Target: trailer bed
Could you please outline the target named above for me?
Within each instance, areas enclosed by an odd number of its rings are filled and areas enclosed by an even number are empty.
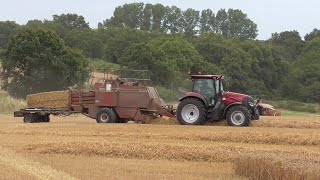
[[[70,111],[63,109],[53,109],[37,108],[29,108],[25,109],[20,109],[19,111],[15,111],[14,113],[14,117],[24,117],[30,114],[43,114],[41,115],[49,114],[58,115],[62,114],[71,113]]]
[[[72,112],[68,110],[64,109],[57,109],[39,108],[29,108],[25,109],[20,109],[19,111],[15,111],[14,113],[14,117],[21,117],[25,118],[22,120],[26,123],[46,122],[50,122],[50,115],[69,115],[77,112]]]

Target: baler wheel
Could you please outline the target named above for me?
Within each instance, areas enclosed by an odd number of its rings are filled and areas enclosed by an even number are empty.
[[[117,121],[117,116],[113,110],[109,108],[103,108],[99,110],[96,116],[96,119],[97,123],[116,123]]]

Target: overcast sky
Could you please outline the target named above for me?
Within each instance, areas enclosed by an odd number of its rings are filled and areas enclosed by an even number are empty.
[[[255,22],[258,26],[259,34],[258,39],[268,39],[271,35],[271,33],[284,31],[287,30],[298,30],[302,36],[316,28],[320,29],[320,0],[142,0],[138,1],[122,0],[111,0],[107,1],[97,0],[79,0],[75,1],[69,0],[53,0],[49,1],[43,0],[30,0],[26,1],[22,0],[0,0],[0,21],[10,20],[15,21],[20,24],[25,24],[28,20],[37,19],[52,19],[52,14],[75,13],[83,15],[90,24],[91,27],[97,27],[98,22],[100,22],[112,16],[114,8],[123,4],[133,2],[156,3],[160,3],[164,5],[175,5],[183,9],[192,8],[196,9],[196,10],[211,9],[215,12],[222,8],[230,8],[239,9],[248,14],[249,18]]]

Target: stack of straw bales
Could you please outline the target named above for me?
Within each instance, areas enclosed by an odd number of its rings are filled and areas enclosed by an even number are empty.
[[[69,91],[54,91],[52,92],[48,92],[35,94],[29,95],[27,97],[27,102],[28,108],[49,108],[60,109],[64,109],[68,108],[69,104]]]

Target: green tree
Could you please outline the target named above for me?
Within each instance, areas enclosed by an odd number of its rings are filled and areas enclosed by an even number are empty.
[[[144,3],[134,3],[130,4],[127,4],[123,5],[123,22],[125,26],[125,27],[138,29],[138,28],[142,27],[141,26],[143,11]]]
[[[39,28],[44,28],[44,24],[42,20],[35,19],[33,20],[29,20],[26,25],[28,28],[36,29]]]
[[[143,24],[144,8],[144,3],[131,3],[129,4],[125,4],[121,6],[116,7],[116,8],[113,15],[110,19],[108,19],[103,23],[105,27],[113,26],[114,27],[125,27],[129,28],[140,29],[141,28]]]
[[[19,27],[20,26],[13,21],[0,21],[0,48],[4,47],[7,43],[10,37],[11,36],[16,32]]]
[[[267,97],[271,96],[275,97],[275,95],[279,95],[281,92],[279,91],[282,85],[285,81],[291,67],[288,63],[280,58],[274,51],[271,46],[264,42],[258,41],[252,41],[246,40],[248,41],[241,41],[238,45],[241,49],[245,51],[250,59],[250,63],[251,69],[249,72],[250,83],[249,86],[251,87],[250,92],[256,95],[264,95]]]
[[[218,11],[216,15],[216,25],[217,26],[213,27],[215,33],[222,35],[224,37],[228,38],[229,30],[228,15],[225,9],[222,9]]]
[[[301,53],[304,46],[304,43],[299,34],[299,32],[295,31],[284,31],[286,32],[276,33],[272,34],[272,38],[270,39],[269,40],[270,44],[274,47],[275,51],[280,55],[286,60],[290,62],[294,62]]]
[[[98,32],[90,29],[81,30],[77,29],[74,29],[67,33],[65,37],[64,38],[65,41],[68,46],[82,50],[87,57],[94,58],[103,58],[104,52],[104,46],[102,41],[99,36]]]
[[[316,29],[313,30],[313,31],[305,35],[305,41],[310,41],[314,39],[315,38],[320,37],[320,30]]]
[[[183,28],[184,34],[188,37],[192,37],[198,33],[197,27],[199,26],[199,21],[200,17],[199,15],[199,11],[197,11],[193,9],[190,8],[183,12]]]
[[[71,29],[67,29],[64,25],[56,21],[45,20],[43,21],[35,19],[36,20],[29,20],[27,24],[26,23],[26,27],[33,29],[45,29],[54,31],[59,34],[60,37],[64,38],[65,36]]]
[[[171,81],[167,81],[174,79],[175,71],[170,64],[169,64],[163,51],[159,51],[158,48],[153,47],[146,43],[142,43],[138,44],[134,44],[127,48],[124,53],[121,57],[119,61],[120,61],[120,65],[125,66],[131,69],[143,69],[148,70],[151,72],[150,77],[151,75],[151,80],[156,84],[160,84],[163,86],[167,86],[169,85]]]
[[[229,90],[236,92],[246,93],[250,93],[251,88],[249,84],[250,84],[249,71],[250,73],[250,59],[244,51],[240,49],[233,49],[230,53],[223,57],[220,67],[223,69],[226,74],[226,75],[230,81]]]
[[[320,101],[320,70],[320,38],[315,38],[307,43],[306,46],[303,50],[297,61],[294,65],[294,67],[289,76],[288,82],[283,90],[284,90],[284,95],[291,98],[306,102],[315,102],[319,103]]]
[[[193,73],[198,72],[203,65],[203,62],[201,57],[191,44],[190,44],[180,37],[160,37],[153,40],[148,43],[135,44],[126,49],[124,53],[121,57],[119,61],[122,66],[126,66],[133,69],[148,69],[151,73],[151,78],[153,83],[173,88],[174,85],[178,85],[181,79],[186,75],[188,71],[192,70]]]
[[[212,33],[206,33],[201,35],[194,41],[194,45],[196,49],[201,55],[206,62],[212,63],[218,66],[219,66],[224,57],[232,51],[232,47],[231,46],[232,42],[231,41],[224,38],[220,35],[219,35]]]
[[[104,50],[105,52],[104,59],[105,59],[113,63],[118,63],[118,59],[123,55],[124,50],[133,44],[145,42],[148,42],[151,38],[152,34],[150,34],[146,32],[134,29],[126,28],[122,28],[110,27],[106,29],[99,29],[98,33],[101,39],[105,45],[106,46]]]
[[[258,34],[257,35],[258,30],[257,29],[257,25],[251,20],[247,17],[247,14],[244,14],[241,10],[235,9],[229,9],[228,12],[228,32],[226,37],[229,38],[234,37],[238,37],[241,39],[254,39],[256,38]]]
[[[258,34],[257,25],[251,20],[240,10],[234,9],[230,9],[226,12],[225,9],[220,9],[217,13],[215,20],[216,20],[215,25],[215,27],[213,27],[214,32],[218,34],[220,34],[224,37],[229,38],[237,37],[241,39],[254,39],[256,38]]]
[[[209,32],[213,32],[213,28],[217,27],[216,26],[215,14],[214,14],[212,10],[208,9],[201,11],[201,16],[199,22],[200,20],[200,31],[199,29],[200,34],[206,33]]]
[[[164,26],[162,22],[163,22],[165,17],[167,13],[167,11],[166,7],[161,4],[155,4],[157,5],[153,5],[152,12],[152,20],[153,18],[152,25],[152,32],[164,32],[164,30],[163,26]]]
[[[146,31],[151,31],[152,21],[152,13],[153,5],[151,4],[146,4],[143,10],[143,17],[141,26],[141,30]]]
[[[100,28],[109,27],[124,27],[123,12],[123,8],[121,6],[117,6],[119,7],[116,7],[113,13],[113,16],[109,19],[104,20],[103,22],[98,24],[99,29]]]
[[[203,61],[200,55],[196,50],[193,45],[187,42],[183,37],[179,36],[169,36],[165,37],[159,37],[151,41],[150,40],[150,45],[158,48],[165,53],[166,57],[170,60],[173,67],[177,67],[176,70],[180,72],[186,73],[190,70],[193,74],[194,73],[201,71]]]
[[[200,32],[200,34],[207,32],[214,32],[223,36],[223,37],[230,38],[237,37],[241,39],[255,39],[257,36],[257,25],[251,20],[242,11],[235,9],[230,9],[227,11],[224,9],[219,10],[216,15],[209,9],[202,11],[200,17],[200,12],[190,8],[184,11],[182,11],[179,7],[173,6],[164,6],[161,4],[154,4],[156,5],[148,4],[144,5],[144,3],[130,3],[116,8],[112,17],[98,24],[99,28],[106,27],[124,27],[159,33],[169,33],[173,34],[178,33],[184,33],[188,38],[192,37]]]
[[[168,6],[167,5],[166,10],[167,14],[166,15],[164,18],[163,26],[164,32],[168,32],[172,34],[179,33],[183,33],[183,11],[179,8],[175,6],[170,7]]]
[[[61,90],[65,89],[71,86],[83,84],[87,78],[89,73],[88,67],[88,63],[83,54],[77,50],[68,48],[55,32],[42,29],[36,29],[34,30],[25,28],[21,30],[17,35],[10,39],[2,60],[3,72],[1,73],[1,77],[4,82],[3,88],[8,91],[13,97],[24,97],[28,94],[48,91]]]
[[[65,28],[70,29],[84,29],[89,28],[89,23],[86,22],[84,17],[80,15],[74,14],[73,14],[67,13],[69,14],[53,15],[53,21],[58,23],[64,26]]]

